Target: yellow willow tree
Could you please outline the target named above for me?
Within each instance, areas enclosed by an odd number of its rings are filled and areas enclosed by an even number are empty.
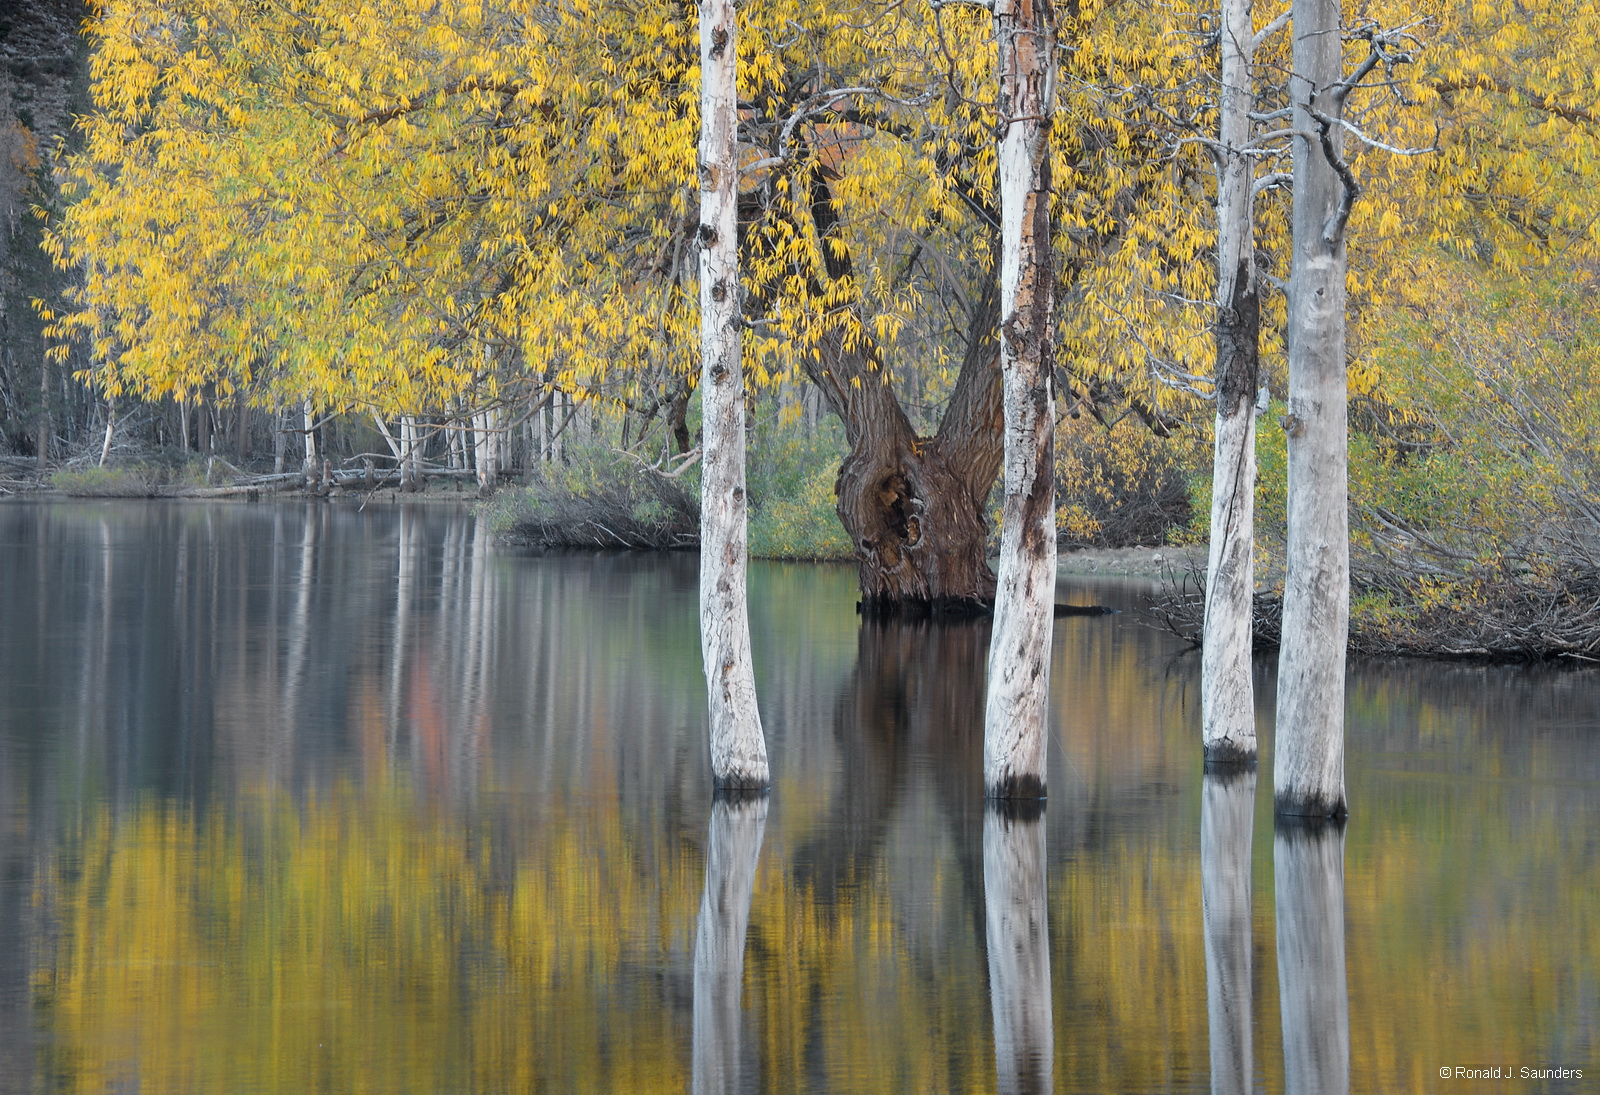
[[[222,0],[104,0],[93,26],[95,109],[86,120],[87,151],[70,162],[73,203],[52,231],[59,257],[88,271],[77,309],[57,329],[91,338],[105,391],[148,396],[243,392],[260,404],[405,413],[449,404],[471,414],[555,386],[651,408],[671,405],[680,444],[695,361],[693,137],[699,122],[693,20],[683,5],[597,6],[359,3],[311,0],[288,9]],[[987,24],[969,14],[874,3],[824,7],[795,1],[754,6],[742,13],[740,236],[749,276],[745,362],[757,383],[805,374],[844,421],[853,449],[839,480],[839,513],[859,552],[867,601],[984,607],[992,596],[983,505],[1000,464],[997,309],[987,292],[998,219],[991,134],[995,119]],[[1192,239],[1162,239],[1187,184],[1137,111],[1104,92],[1168,73],[1179,54],[1149,15],[1088,3],[1068,27],[1072,94],[1054,134],[1063,282],[1098,277],[1124,315],[1119,272],[1134,264],[1171,290]],[[1080,381],[1130,366],[1089,323],[1068,371]],[[937,430],[925,434],[894,386],[908,379],[945,407]]]
[[[671,214],[688,215],[694,121],[691,41],[671,11],[612,19],[597,29],[573,9],[455,4],[420,12],[399,4],[305,4],[292,10],[209,0],[157,4],[107,2],[93,25],[95,111],[85,119],[86,150],[69,162],[71,205],[51,233],[59,258],[87,267],[77,312],[61,318],[57,329],[93,340],[104,389],[144,396],[242,390],[258,403],[407,412],[457,401],[482,406],[508,399],[517,387],[604,377],[614,360],[657,362],[675,346],[687,362],[692,310],[684,306],[686,277],[640,281],[646,262],[673,257]]]

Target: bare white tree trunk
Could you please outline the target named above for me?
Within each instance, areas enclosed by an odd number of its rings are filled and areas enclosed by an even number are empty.
[[[389,448],[398,466],[403,458],[403,451],[400,445],[396,440],[388,426],[380,415],[375,410],[372,416],[377,427]]]
[[[1286,815],[1343,816],[1346,810],[1343,765],[1349,582],[1347,394],[1345,350],[1346,286],[1345,219],[1353,192],[1342,183],[1336,163],[1339,129],[1319,123],[1318,115],[1337,114],[1342,58],[1340,0],[1294,0],[1292,97],[1294,141],[1293,255],[1289,296],[1289,399],[1283,423],[1288,439],[1288,543],[1278,689],[1274,784],[1276,811]]]
[[[983,845],[986,940],[998,1089],[1004,1095],[1052,1091],[1054,1055],[1044,826],[1041,811],[1023,803],[1019,808],[991,803],[984,816]]]
[[[117,404],[115,397],[108,398],[106,417],[106,426],[98,463],[102,468],[107,464],[114,437]]]
[[[1201,697],[1204,758],[1209,765],[1254,764],[1257,754],[1252,676],[1253,525],[1255,480],[1255,407],[1259,367],[1259,305],[1255,272],[1252,200],[1253,163],[1245,148],[1251,137],[1250,112],[1254,105],[1252,0],[1223,0],[1221,30],[1220,144],[1218,194],[1218,273],[1215,381],[1215,428],[1210,535],[1202,657]]]
[[[402,454],[400,463],[401,487],[402,491],[414,491],[420,489],[420,482],[418,458],[419,436],[420,432],[414,415],[403,415],[401,419],[401,450]]]
[[[503,409],[499,407],[492,407],[485,412],[485,426],[488,437],[488,479],[491,490],[498,484],[501,473],[509,467],[509,439],[503,424]]]
[[[694,951],[692,1059],[691,1091],[696,1095],[720,1095],[745,1090],[748,1085],[741,1082],[740,1012],[744,951],[755,875],[764,834],[767,805],[766,796],[718,796],[713,803],[706,860],[706,874]]]
[[[1350,1090],[1348,1000],[1345,953],[1343,856],[1344,834],[1342,823],[1315,822],[1279,824],[1274,841],[1277,951],[1286,1090],[1291,1095],[1348,1095]]]
[[[1249,1095],[1253,1088],[1251,853],[1256,772],[1249,770],[1204,775],[1201,820],[1201,875],[1208,1005],[1211,1088],[1213,1095]]]
[[[473,431],[473,465],[480,494],[486,494],[492,489],[494,477],[489,411],[481,411],[471,416]]]
[[[762,788],[770,783],[766,747],[758,710],[752,666],[746,592],[747,510],[745,478],[744,388],[741,357],[737,244],[737,28],[733,0],[702,0],[699,8],[702,102],[699,166],[701,188],[700,283],[704,456],[703,460],[700,571],[700,628],[710,716],[710,745],[714,781],[717,787]]]
[[[1052,378],[1054,278],[1051,245],[1049,138],[1055,100],[1055,25],[1050,0],[994,0],[998,56],[1000,135],[997,149],[1002,219],[1001,288],[1001,356],[1005,426],[1002,537],[990,654],[985,719],[984,780],[990,797],[1044,797],[1046,781],[1046,709],[1048,697],[1056,562],[1056,535],[1053,472],[1053,407]]]
[[[287,431],[288,427],[287,412],[280,408],[273,412],[274,434],[274,474],[284,474],[287,458]]]
[[[315,470],[317,463],[317,449],[314,429],[315,425],[314,409],[310,399],[303,402],[301,412],[304,450],[303,469],[309,477]]]

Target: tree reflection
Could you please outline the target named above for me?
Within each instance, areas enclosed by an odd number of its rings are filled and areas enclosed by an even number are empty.
[[[998,1086],[1001,1095],[1040,1095],[1052,1091],[1054,1051],[1046,886],[1045,831],[1039,802],[992,800],[985,814],[983,844],[987,952]]]
[[[1274,839],[1277,944],[1286,1090],[1291,1095],[1347,1095],[1350,1089],[1349,1014],[1346,980],[1344,913],[1344,827],[1339,823],[1279,822]]]
[[[694,1095],[715,1095],[742,1090],[740,1020],[745,943],[754,881],[766,821],[767,796],[724,791],[713,803],[706,859],[706,874],[694,951],[692,1077]]]
[[[1251,971],[1252,967],[1251,886],[1251,851],[1256,774],[1255,770],[1204,775],[1201,812],[1201,874],[1212,1095],[1233,1095],[1252,1091],[1253,1060]]]

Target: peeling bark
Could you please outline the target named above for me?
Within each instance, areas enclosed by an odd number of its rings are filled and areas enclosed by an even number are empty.
[[[1204,757],[1207,765],[1251,765],[1257,757],[1253,687],[1251,678],[1255,464],[1255,402],[1259,373],[1259,302],[1256,288],[1251,193],[1254,173],[1251,157],[1242,151],[1250,140],[1253,100],[1251,0],[1223,0],[1221,35],[1220,157],[1218,191],[1218,281],[1215,380],[1215,429],[1209,550],[1202,652],[1201,697]]]
[[[770,783],[766,747],[757,705],[751,656],[746,587],[748,501],[745,486],[744,386],[741,360],[739,283],[737,249],[737,25],[732,0],[703,0],[700,7],[702,110],[699,161],[701,191],[700,284],[704,459],[702,477],[700,577],[700,630],[708,699],[713,780],[718,788],[764,788]]]
[[[1001,125],[997,157],[1001,203],[1000,324],[1004,419],[1004,491],[1001,547],[985,717],[985,786],[991,798],[1044,797],[1046,783],[1045,748],[1056,556],[1055,505],[1053,471],[1053,317],[1054,271],[1051,245],[1049,137],[1055,90],[1055,26],[1049,0],[997,0],[995,7]]]
[[[1345,344],[1347,259],[1341,209],[1347,192],[1330,157],[1340,146],[1337,128],[1320,142],[1312,105],[1334,109],[1332,88],[1342,80],[1340,0],[1294,0],[1293,60],[1294,150],[1293,258],[1290,284],[1288,439],[1288,532],[1282,642],[1280,650],[1274,780],[1275,808],[1279,814],[1339,817],[1345,813],[1344,760],[1345,672],[1349,606],[1348,444]]]

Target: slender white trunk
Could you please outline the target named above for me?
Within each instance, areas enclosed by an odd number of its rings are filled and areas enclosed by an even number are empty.
[[[98,463],[102,468],[107,464],[113,441],[116,419],[116,401],[114,397],[108,400],[105,432]]]
[[[401,446],[396,440],[388,426],[380,415],[374,410],[373,418],[376,425],[389,448],[398,466],[402,459],[403,453]]]
[[[1218,192],[1218,276],[1215,381],[1215,430],[1210,535],[1202,657],[1201,697],[1204,753],[1207,764],[1254,764],[1257,755],[1252,678],[1253,519],[1255,480],[1255,410],[1259,357],[1259,307],[1255,275],[1251,191],[1254,174],[1251,158],[1242,151],[1252,137],[1249,113],[1253,106],[1251,0],[1223,0],[1221,34],[1220,154]]]
[[[1292,1095],[1347,1095],[1350,1090],[1348,1000],[1345,953],[1343,860],[1345,831],[1340,823],[1316,822],[1279,824],[1274,838],[1274,874],[1278,971],[1286,1089]]]
[[[706,872],[693,958],[692,1092],[696,1095],[719,1095],[746,1090],[740,1074],[740,1013],[744,952],[755,875],[764,834],[767,805],[766,796],[720,796],[713,802],[706,861]]]
[[[1048,700],[1056,554],[1053,470],[1052,323],[1054,279],[1051,246],[1049,134],[1055,96],[1054,18],[1049,0],[996,0],[994,7],[998,53],[1000,129],[998,157],[1002,221],[1001,286],[1001,356],[1005,426],[1002,537],[990,654],[985,722],[984,779],[990,797],[1044,797],[1046,780],[1046,708]]]
[[[315,421],[313,404],[307,399],[302,405],[301,415],[304,451],[303,469],[308,476],[315,472],[317,461],[317,449],[314,429]]]
[[[419,490],[420,482],[417,451],[419,438],[419,432],[414,415],[404,415],[401,419],[401,490],[406,491]]]
[[[480,493],[487,493],[492,487],[493,475],[489,418],[488,411],[481,411],[471,416],[473,431],[473,464]]]
[[[699,166],[701,188],[700,281],[704,455],[703,461],[700,572],[700,628],[709,704],[711,757],[714,781],[718,787],[759,788],[769,785],[767,753],[755,693],[746,596],[747,508],[745,480],[744,389],[741,358],[737,245],[737,27],[733,0],[702,0],[699,11],[702,100]]]
[[[1345,348],[1346,254],[1341,202],[1346,191],[1322,143],[1313,110],[1338,113],[1331,89],[1342,80],[1340,0],[1294,0],[1292,97],[1297,137],[1294,144],[1293,256],[1290,286],[1288,411],[1283,422],[1288,441],[1288,542],[1277,707],[1274,785],[1276,811],[1286,815],[1341,816],[1346,812],[1343,768],[1346,652],[1349,586],[1347,395]],[[1338,153],[1338,128],[1327,139]]]
[[[1212,1095],[1248,1095],[1253,1089],[1251,854],[1256,772],[1207,773],[1203,779],[1201,825],[1201,874],[1208,1008]]]
[[[983,845],[986,941],[998,1086],[1000,1093],[1047,1093],[1052,1090],[1054,1056],[1044,826],[1040,810],[1023,805],[1018,809],[991,803],[984,816]]]
[[[287,414],[284,410],[280,409],[275,411],[273,415],[274,429],[274,474],[284,474],[287,460],[287,431],[288,427]]]

